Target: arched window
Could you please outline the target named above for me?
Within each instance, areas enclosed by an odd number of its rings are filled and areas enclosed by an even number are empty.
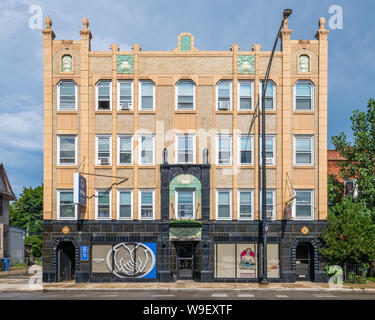
[[[68,55],[63,55],[61,59],[61,68],[62,72],[72,72],[72,56],[67,54]]]
[[[60,111],[66,111],[77,110],[77,86],[75,82],[71,80],[63,80],[58,84],[57,89],[57,109]]]
[[[190,80],[180,80],[176,85],[176,110],[194,110],[195,108],[195,83]]]
[[[276,102],[276,87],[273,81],[269,80],[267,82],[267,87],[265,91],[264,103],[265,105],[265,110],[275,110]],[[260,96],[261,96],[263,92],[263,88],[265,85],[265,80],[261,81],[260,92]],[[260,106],[262,109],[262,98],[260,98]]]
[[[313,95],[314,87],[312,83],[310,81],[306,80],[301,80],[296,82],[294,89],[295,101],[294,105],[295,105],[294,109],[297,110],[313,110]]]
[[[309,56],[304,54],[299,56],[298,69],[299,72],[309,72],[310,68],[309,60]]]

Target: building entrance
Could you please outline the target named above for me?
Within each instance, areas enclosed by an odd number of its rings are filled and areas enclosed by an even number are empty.
[[[72,280],[74,279],[75,271],[75,249],[74,245],[70,242],[66,242],[64,241],[59,244],[57,248],[57,281],[61,281]]]
[[[176,257],[177,261],[176,262],[177,279],[181,280],[182,279],[186,280],[193,279],[194,269],[194,258],[195,244],[191,242],[175,242],[176,253]]]
[[[296,270],[297,280],[300,281],[314,281],[313,277],[314,275],[314,270],[313,266],[314,258],[313,248],[310,242],[303,242],[299,243],[296,249]]]

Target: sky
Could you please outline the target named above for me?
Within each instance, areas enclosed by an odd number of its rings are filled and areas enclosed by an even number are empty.
[[[88,17],[93,38],[91,44],[93,50],[108,50],[112,43],[118,43],[121,50],[129,50],[134,43],[139,43],[143,51],[172,50],[177,46],[177,36],[183,32],[193,33],[196,47],[201,50],[229,50],[232,43],[237,43],[241,50],[250,50],[255,43],[261,44],[263,50],[271,50],[275,36],[281,21],[283,8],[292,8],[293,13],[289,20],[289,27],[292,31],[291,39],[314,39],[320,17],[326,17],[328,29],[330,22],[339,22],[334,18],[337,11],[329,12],[330,6],[339,6],[342,10],[342,25],[330,30],[328,37],[328,147],[333,148],[331,137],[344,131],[348,137],[352,137],[350,117],[354,110],[365,110],[369,98],[375,98],[375,40],[375,31],[372,14],[375,10],[375,1],[369,0],[348,1],[278,0],[234,0],[230,1],[216,0],[110,0],[102,1],[66,0],[62,1],[54,0],[0,0],[0,128],[0,160],[4,165],[14,191],[18,195],[27,187],[40,185],[43,180],[43,77],[42,35],[37,21],[32,18],[34,13],[33,6],[39,6],[43,19],[50,15],[56,39],[80,40],[79,32],[82,28],[82,17]]]

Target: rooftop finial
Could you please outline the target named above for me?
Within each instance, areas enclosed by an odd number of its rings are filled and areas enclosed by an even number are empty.
[[[87,18],[85,16],[82,21],[83,22],[84,30],[88,30],[89,22]]]
[[[52,21],[50,17],[48,15],[45,19],[46,27],[46,29],[51,29],[52,23]]]
[[[283,24],[283,30],[288,30],[288,18],[285,18]]]
[[[321,30],[325,30],[325,27],[324,27],[326,20],[324,17],[322,17],[319,19],[319,22],[318,26],[319,24],[319,29]]]

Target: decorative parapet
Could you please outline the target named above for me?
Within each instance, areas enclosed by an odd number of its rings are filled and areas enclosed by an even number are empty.
[[[254,55],[238,55],[238,73],[241,74],[254,74]]]
[[[134,73],[134,56],[132,55],[118,55],[117,58],[117,72],[120,73],[125,74]]]

